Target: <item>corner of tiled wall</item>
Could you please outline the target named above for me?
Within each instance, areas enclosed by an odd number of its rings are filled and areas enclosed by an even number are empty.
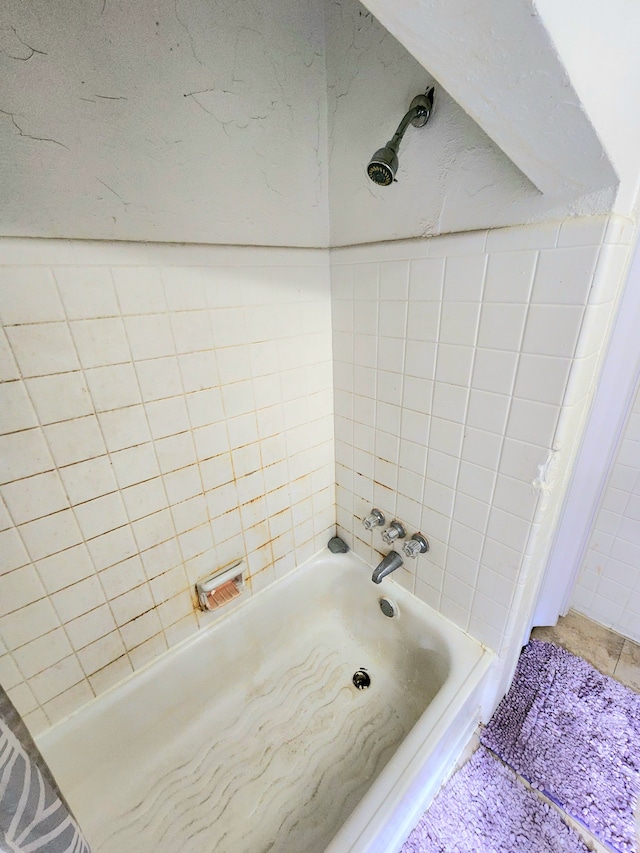
[[[195,610],[192,589],[195,579],[239,557],[246,559],[250,593],[260,590],[323,547],[335,526],[332,365],[328,260],[324,252],[84,243],[4,239],[0,243],[1,384],[0,389],[0,553],[0,680],[35,733],[60,719],[212,620]]]
[[[338,526],[358,554],[372,563],[385,551],[379,530],[367,534],[360,521],[375,506],[428,536],[432,549],[393,577],[488,646],[500,651],[509,637],[516,593],[529,579],[524,569],[542,571],[546,544],[538,535],[543,528],[539,510],[552,512],[544,472],[560,450],[570,459],[573,439],[568,422],[580,427],[629,251],[630,223],[617,217],[591,218],[332,251]],[[561,500],[566,469],[558,472],[553,497]],[[565,424],[559,444],[558,425]]]

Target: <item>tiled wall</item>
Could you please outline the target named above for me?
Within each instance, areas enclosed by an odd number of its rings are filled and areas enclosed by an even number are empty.
[[[587,553],[574,592],[571,606],[597,621],[630,638],[640,642],[640,393],[639,389],[625,429],[594,526]]]
[[[386,550],[378,531],[368,535],[360,521],[373,505],[429,537],[432,549],[393,577],[489,646],[500,651],[518,628],[513,619],[523,620],[543,567],[549,535],[601,355],[601,346],[626,264],[630,230],[627,222],[595,218],[555,224],[464,234],[421,241],[333,250],[332,265],[338,525],[342,533],[360,554],[375,562]]]
[[[251,592],[260,589],[323,546],[335,523],[329,270],[326,252],[19,240],[0,240],[1,394],[0,680],[34,732],[61,718],[194,631],[211,617],[194,612],[191,589],[196,578],[242,555],[247,559]]]

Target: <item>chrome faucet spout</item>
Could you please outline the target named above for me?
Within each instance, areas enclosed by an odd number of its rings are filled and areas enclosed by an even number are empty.
[[[374,570],[372,576],[372,582],[379,584],[382,580],[382,579],[403,565],[403,561],[401,555],[395,551],[392,551],[388,554],[387,554]]]

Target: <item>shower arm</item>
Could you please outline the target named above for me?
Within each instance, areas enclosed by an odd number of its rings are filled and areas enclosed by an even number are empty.
[[[409,125],[419,118],[425,118],[425,123],[429,116],[430,112],[427,108],[421,105],[418,105],[413,107],[405,114],[391,140],[387,141],[387,146],[397,152],[400,143]]]

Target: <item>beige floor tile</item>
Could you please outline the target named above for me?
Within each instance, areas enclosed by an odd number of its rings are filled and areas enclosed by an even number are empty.
[[[552,627],[538,627],[533,630],[532,638],[552,642],[585,659],[601,672],[607,675],[613,675],[625,642],[625,638],[603,626],[574,611],[569,611],[568,615],[560,618],[557,625]]]
[[[624,684],[634,690],[640,692],[640,645],[627,639],[625,639],[619,659],[615,669],[614,676]]]

